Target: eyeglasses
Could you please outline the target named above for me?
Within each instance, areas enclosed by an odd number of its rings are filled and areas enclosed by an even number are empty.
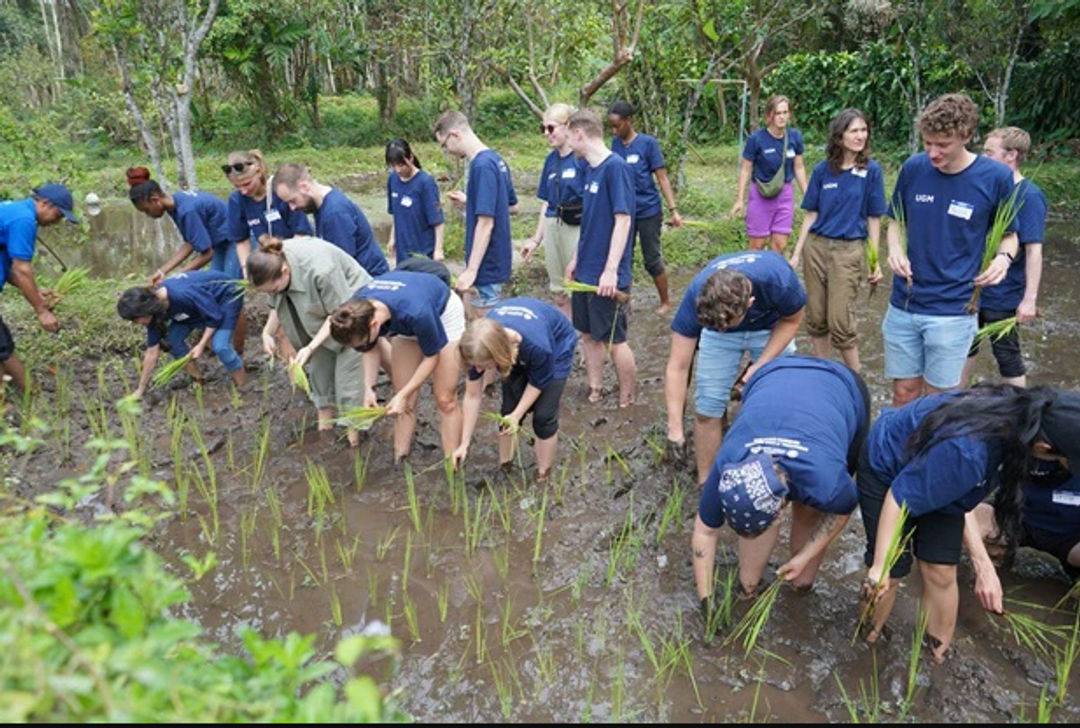
[[[226,176],[235,173],[242,173],[246,168],[255,164],[253,161],[245,161],[232,164],[228,164],[222,165],[221,169]]]
[[[543,122],[540,126],[540,132],[543,134],[549,134],[553,133],[559,127],[563,124],[543,124]]]

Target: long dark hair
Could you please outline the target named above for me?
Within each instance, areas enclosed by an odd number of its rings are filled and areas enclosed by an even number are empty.
[[[148,326],[156,330],[163,339],[167,331],[167,321],[168,305],[157,297],[152,288],[142,287],[132,287],[122,293],[117,303],[117,312],[120,317],[129,321],[145,316],[149,316],[151,320]]]
[[[402,138],[396,138],[387,142],[385,149],[385,161],[388,166],[399,164],[405,164],[410,163],[419,170],[422,169],[419,159],[414,154],[408,142]]]
[[[867,124],[867,140],[863,149],[856,154],[855,165],[860,168],[866,168],[871,158],[870,145],[870,125],[864,114],[856,108],[847,108],[840,112],[831,120],[829,128],[829,136],[826,147],[826,156],[830,170],[834,173],[841,173],[844,156],[843,135],[854,121],[861,120]]]
[[[909,454],[916,458],[938,443],[954,437],[970,436],[996,441],[1002,449],[1002,468],[995,503],[996,518],[1001,536],[1006,543],[1015,544],[1020,534],[1020,522],[1023,499],[1021,486],[1030,480],[1033,464],[1032,445],[1040,435],[1042,416],[1056,395],[1050,387],[1023,388],[1003,385],[981,385],[958,395],[936,408],[926,416],[908,441]]]
[[[152,179],[148,179],[129,188],[129,198],[136,207],[146,202],[152,197],[162,197],[164,193],[158,182]]]

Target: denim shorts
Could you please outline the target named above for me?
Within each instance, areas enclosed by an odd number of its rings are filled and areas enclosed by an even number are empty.
[[[955,388],[960,382],[964,365],[977,328],[976,315],[954,316],[918,314],[903,311],[890,304],[882,323],[886,376],[893,379],[923,378],[927,384],[937,389]]]
[[[230,242],[227,244],[214,247],[212,257],[208,269],[225,273],[230,279],[238,279],[243,278],[242,268],[239,261],[235,242]]]
[[[726,411],[731,389],[738,374],[744,352],[749,352],[753,362],[759,358],[771,335],[771,330],[735,332],[719,332],[704,328],[700,336],[695,395],[695,410],[698,415],[714,418],[721,418]],[[792,340],[781,355],[795,354],[795,345]]]
[[[476,292],[471,298],[470,302],[473,307],[480,308],[491,308],[500,303],[502,299],[501,295],[502,283],[493,283],[495,284],[473,285]]]

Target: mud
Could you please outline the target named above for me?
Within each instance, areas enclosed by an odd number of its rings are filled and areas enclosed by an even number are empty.
[[[655,293],[647,283],[634,290],[630,335],[639,366],[639,401],[620,411],[614,393],[599,405],[588,405],[580,363],[564,395],[559,464],[547,484],[532,482],[532,451],[524,447],[520,466],[505,474],[497,469],[493,423],[482,421],[461,486],[451,486],[440,462],[436,414],[427,386],[421,400],[417,438],[411,459],[417,507],[413,514],[404,471],[390,462],[389,423],[377,423],[355,452],[335,436],[317,436],[312,407],[289,390],[280,367],[267,372],[252,329],[246,360],[259,373],[239,400],[232,399],[216,361],[201,396],[183,387],[149,396],[141,427],[153,476],[176,482],[167,405],[171,397],[200,429],[216,473],[220,530],[212,534],[208,502],[190,484],[188,511],[164,523],[154,545],[182,571],[181,554],[215,552],[220,564],[193,587],[191,615],[224,644],[235,644],[238,628],[249,625],[276,636],[292,630],[318,633],[320,648],[328,652],[342,635],[389,628],[404,644],[400,668],[392,678],[389,664],[369,665],[406,709],[420,720],[461,721],[849,721],[841,684],[851,700],[878,691],[881,720],[896,719],[903,699],[919,592],[917,579],[908,579],[892,621],[892,640],[871,649],[852,640],[864,534],[856,516],[834,547],[811,594],[782,590],[759,649],[747,660],[736,647],[704,642],[687,546],[698,499],[691,472],[658,463],[655,447],[664,443],[662,375],[668,347],[667,320],[653,313]],[[1017,645],[998,618],[987,617],[972,595],[970,567],[961,567],[961,605],[955,655],[944,667],[921,662],[912,716],[919,721],[1011,721],[1034,718],[1040,687],[1053,682],[1053,666]],[[1076,286],[1080,257],[1076,228],[1055,227],[1047,244],[1041,318],[1023,333],[1032,382],[1074,387],[1080,333]],[[86,465],[88,457],[77,445],[94,433],[79,397],[97,397],[98,376],[93,362],[75,363],[71,459],[61,462],[53,445],[20,464],[17,489],[25,496]],[[1062,574],[1042,555],[1024,552],[1004,579],[1008,596],[1052,605],[1068,590]],[[865,372],[876,409],[888,400],[878,328],[889,288],[883,284],[872,300],[860,297],[859,327]],[[323,512],[309,506],[308,468],[324,467],[333,493]],[[187,432],[180,442],[181,479],[207,471],[196,442]],[[117,397],[134,376],[130,359],[104,369],[108,396]],[[515,292],[544,296],[542,265],[532,264]],[[1079,717],[1075,680],[1054,720],[1075,722]],[[260,432],[265,423],[269,446],[262,479],[257,477]],[[132,259],[106,250],[110,269],[131,270]],[[732,535],[725,532],[723,561],[735,563]],[[56,402],[58,384],[49,377],[43,399]],[[992,374],[990,352],[983,353],[978,374]],[[673,276],[672,290],[682,292],[689,275]],[[766,578],[786,555],[779,548]],[[496,410],[497,398],[488,395],[483,409]],[[809,341],[800,334],[799,351],[809,351]],[[609,366],[606,388],[617,389]]]

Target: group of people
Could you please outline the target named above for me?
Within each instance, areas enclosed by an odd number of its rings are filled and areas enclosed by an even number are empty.
[[[719,528],[728,522],[739,536],[739,581],[745,594],[754,596],[779,534],[781,508],[792,504],[790,555],[777,577],[810,589],[828,547],[860,505],[867,540],[864,594],[868,641],[879,638],[912,554],[920,563],[933,657],[944,660],[956,623],[956,566],[965,547],[972,556],[979,599],[988,610],[1002,611],[1001,587],[989,552],[1029,544],[1057,556],[1071,576],[1080,572],[1080,393],[1025,387],[1024,364],[1015,327],[992,344],[1005,384],[966,389],[977,326],[1012,318],[1024,324],[1036,314],[1046,201],[1019,170],[1031,143],[1025,132],[1009,127],[988,133],[982,156],[967,150],[979,125],[976,105],[961,93],[931,101],[918,120],[925,150],[904,162],[891,197],[886,199],[882,169],[871,157],[869,120],[856,109],[844,109],[831,122],[823,161],[805,178],[803,137],[791,124],[791,103],[780,95],[767,100],[765,124],[743,148],[733,215],[745,215],[750,250],[717,256],[692,279],[673,315],[664,386],[669,457],[686,456],[685,407],[694,380],[693,451],[701,498],[692,538],[694,572],[703,610],[713,608],[713,572]],[[147,281],[120,296],[118,314],[148,329],[138,395],[146,391],[163,342],[199,377],[197,362],[209,346],[238,385],[244,384],[244,282],[271,297],[261,341],[266,354],[307,370],[320,431],[344,421],[349,442],[359,442],[348,412],[376,408],[379,372],[388,374],[394,393],[380,412],[394,418],[394,457],[409,456],[420,389],[431,378],[443,454],[458,466],[468,458],[486,385],[502,374],[499,461],[510,463],[518,426],[531,413],[538,478],[547,477],[557,458],[560,401],[581,341],[589,403],[602,401],[605,358],[614,364],[621,408],[635,402],[636,361],[628,340],[627,310],[635,236],[665,315],[671,306],[660,241],[666,204],[671,226],[683,225],[657,140],[634,129],[635,108],[618,101],[608,109],[609,147],[600,115],[558,103],[545,110],[540,128],[550,146],[536,193],[542,204],[534,233],[520,250],[526,260],[543,244],[553,302],[502,295],[514,262],[509,218],[519,204],[507,161],[482,142],[461,112],[445,112],[432,127],[443,151],[468,163],[466,187],[446,195],[465,220],[464,268],[454,281],[444,265],[444,216],[438,187],[404,139],[386,144],[387,206],[394,222],[385,254],[361,209],[340,190],[320,183],[303,164],[283,164],[272,175],[258,150],[230,154],[222,169],[235,188],[227,202],[203,192],[165,192],[143,167],[129,170],[130,199],[145,215],[173,218],[184,243]],[[51,331],[57,324],[29,269],[37,226],[73,217],[70,191],[48,184],[24,202],[0,205],[0,264]],[[879,283],[882,217],[889,217],[884,258],[894,277],[882,332],[894,406],[873,422],[857,346],[855,300],[863,281]],[[910,552],[885,573],[885,553],[898,526],[912,532]],[[0,321],[0,363],[19,385],[24,378],[6,328]],[[804,217],[790,260],[784,257],[794,218],[794,182],[801,188]],[[794,338],[805,321],[812,356],[796,356]],[[732,399],[742,401],[737,417],[728,418]],[[834,346],[844,364],[828,359]],[[457,394],[465,370],[464,400]]]

